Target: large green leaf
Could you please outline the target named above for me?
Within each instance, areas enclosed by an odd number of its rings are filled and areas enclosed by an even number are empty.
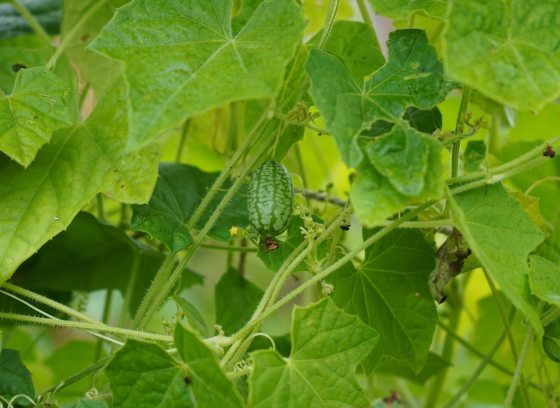
[[[40,148],[50,140],[53,132],[62,128],[69,127],[72,123],[72,117],[68,95],[70,91],[63,81],[44,67],[31,68],[19,70],[15,82],[13,90],[10,95],[4,95],[0,90],[0,150],[22,165],[26,167],[32,162]]]
[[[109,379],[113,398],[113,407],[118,408],[152,407],[157,408],[183,408],[196,406],[192,398],[189,384],[184,381],[190,375],[187,366],[174,360],[165,350],[154,344],[145,343],[129,339],[123,347],[117,351],[105,369],[106,374]]]
[[[220,366],[215,354],[201,340],[197,335],[180,324],[175,327],[174,341],[180,356],[187,365],[188,369],[188,377],[184,377],[187,384],[195,407],[229,407],[233,408],[242,406],[241,399],[234,385],[226,376]]]
[[[93,87],[97,100],[109,89],[111,85],[123,72],[123,64],[87,49],[90,42],[98,35],[102,28],[111,18],[115,12],[116,8],[125,4],[130,0],[111,0],[106,2],[85,20],[78,25],[78,30],[69,39],[65,52],[79,70],[81,76]],[[61,33],[62,41],[66,40],[69,33],[74,30],[82,16],[99,2],[96,0],[80,1],[65,1]]]
[[[106,191],[117,199],[126,202],[146,202],[155,184],[158,158],[152,145],[143,150],[125,154],[126,136],[126,102],[123,88],[119,87],[105,97],[84,124],[75,129],[56,132],[51,142],[43,147],[31,165],[26,170],[4,157],[0,157],[0,282],[4,282],[24,260],[34,253],[46,242],[68,226],[77,213],[100,191]],[[141,162],[142,172],[133,174],[127,173],[131,160]]]
[[[223,329],[226,334],[232,334],[243,326],[251,317],[263,295],[263,290],[258,287],[243,277],[239,272],[234,269],[229,269],[220,279],[216,285],[214,294],[216,315],[216,321]]]
[[[560,43],[557,39],[560,35],[560,4],[555,1],[529,0],[500,0],[489,2],[485,0],[455,0],[450,4],[449,23],[444,38],[444,58],[449,75],[454,78],[473,87],[494,100],[519,109],[539,110],[548,102],[560,96]]]
[[[49,34],[59,34],[62,6],[62,0],[19,0],[20,4],[25,7],[28,11]],[[25,34],[33,33],[33,30],[26,21],[24,17],[10,4],[0,4],[0,39],[8,38]]]
[[[419,12],[437,18],[444,19],[449,0],[369,0],[378,14],[389,17],[398,19],[407,18],[412,15]]]
[[[351,166],[357,166],[362,160],[363,156],[358,146],[357,140],[361,132],[369,129],[374,122],[380,120],[399,122],[409,106],[425,109],[429,109],[444,99],[450,88],[443,75],[443,69],[436,57],[435,51],[429,44],[425,33],[420,30],[399,30],[391,33],[389,41],[389,58],[386,64],[377,71],[364,83],[356,83],[342,62],[334,56],[319,50],[311,50],[307,68],[311,81],[311,94],[325,121],[328,130],[333,134],[344,161]]]
[[[355,208],[358,219],[366,226],[373,227],[397,212],[403,210],[409,205],[431,199],[437,199],[442,197],[444,193],[444,167],[442,163],[442,145],[436,140],[405,125],[395,125],[392,130],[364,145],[364,149],[368,157],[369,161],[364,160],[357,168],[357,177],[351,188],[350,195]]]
[[[529,274],[528,256],[544,239],[542,232],[534,225],[519,203],[509,195],[501,184],[497,184],[487,187],[483,187],[465,192],[452,197],[450,201],[454,223],[463,235],[469,246],[489,275],[501,288],[506,297],[521,311],[541,336],[543,331],[535,303],[529,292],[528,272]]]
[[[261,2],[238,31],[233,31],[231,23],[232,0],[202,0],[185,3],[162,0],[136,0],[120,9],[93,44],[92,48],[109,56],[123,61],[126,65],[126,74],[130,87],[131,113],[130,146],[142,145],[151,140],[162,131],[191,115],[202,112],[235,100],[272,97],[277,93],[286,67],[302,37],[304,24],[301,9],[294,0],[270,0]]]
[[[134,280],[133,290],[130,304],[131,312],[135,310],[145,293],[145,289],[149,284],[163,259],[163,255],[155,250],[138,245],[121,229],[101,223],[92,214],[79,212],[67,229],[47,243],[33,256],[18,269],[13,278],[15,282],[22,282],[27,288],[63,291],[92,291],[100,289],[118,289],[124,295],[132,278]]]
[[[305,308],[296,307],[293,314],[292,333],[292,350],[289,358],[284,358],[277,352],[272,350],[251,352],[255,367],[249,378],[249,406],[254,407],[280,408],[291,407],[365,407],[367,403],[355,377],[355,371],[358,364],[371,350],[377,342],[377,332],[365,324],[356,316],[350,315],[337,308],[330,299],[326,299]]]
[[[25,366],[22,362],[18,351],[4,348],[0,352],[0,395],[9,400],[16,395],[22,394],[34,399],[35,393],[30,371]],[[28,399],[18,398],[13,403],[27,405]]]
[[[416,371],[420,370],[427,358],[437,319],[435,304],[430,294],[427,283],[429,275],[435,266],[433,248],[420,232],[412,230],[398,230],[387,235],[366,250],[366,256],[363,264],[356,270],[350,263],[336,272],[329,280],[335,287],[333,298],[337,305],[350,313],[357,314],[364,322],[377,330],[380,336],[378,348],[364,361],[365,370],[370,371],[384,360],[393,360],[399,363],[408,365]],[[365,233],[364,239],[371,235],[371,231]]]
[[[134,206],[131,225],[133,229],[146,232],[166,245],[171,251],[176,252],[188,246],[193,240],[185,225],[208,190],[218,175],[218,173],[206,173],[193,166],[171,163],[161,163],[159,171],[159,177],[154,191],[148,205]],[[249,224],[244,193],[241,188],[235,198],[231,201],[210,232],[211,237],[224,241],[229,241],[230,237],[229,230],[232,226],[245,226]],[[196,226],[201,228],[226,192],[218,192],[205,215]],[[227,189],[229,185],[227,184],[222,188]]]

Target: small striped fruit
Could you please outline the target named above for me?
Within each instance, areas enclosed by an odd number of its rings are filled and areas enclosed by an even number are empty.
[[[264,239],[266,248],[266,242],[275,242],[271,239],[283,232],[288,226],[293,210],[293,188],[290,176],[286,168],[280,163],[274,160],[270,160],[263,163],[255,172],[252,177],[249,187],[247,203],[249,218],[252,224]],[[278,248],[273,246],[270,250]]]

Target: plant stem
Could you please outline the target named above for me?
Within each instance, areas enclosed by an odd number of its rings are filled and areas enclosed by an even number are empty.
[[[457,117],[455,131],[455,135],[462,134],[464,125],[465,116],[467,109],[470,97],[471,90],[466,84],[463,88],[463,91],[458,114]],[[452,157],[451,162],[452,166],[451,171],[451,177],[456,177],[459,173],[459,167],[460,151],[461,141],[460,139],[453,143],[452,152]]]
[[[0,320],[4,319],[49,326],[54,327],[61,327],[77,329],[89,330],[120,335],[126,338],[134,338],[168,343],[174,341],[171,336],[140,331],[131,330],[118,327],[113,327],[103,324],[96,324],[84,322],[71,321],[39,317],[5,312],[0,312]]]
[[[201,244],[200,246],[201,248],[228,251],[241,252],[245,253],[250,252],[256,252],[259,250],[258,249],[254,247],[238,246],[218,245],[210,244]]]
[[[447,184],[452,185],[452,184],[461,183],[482,178],[488,178],[496,174],[502,173],[524,164],[537,157],[543,157],[543,153],[547,146],[557,144],[560,140],[560,136],[557,136],[539,145],[520,156],[499,166],[487,170],[475,172],[460,176],[451,178],[447,180]]]
[[[503,322],[505,329],[513,360],[516,365],[519,365],[519,360],[515,341],[511,330],[511,326],[510,322],[513,321],[513,317],[515,312],[515,307],[512,307],[512,311],[509,320],[506,314],[505,309],[501,299],[500,294],[492,279],[486,270],[484,268],[483,270],[487,281],[497,306],[498,313]],[[530,400],[525,385],[525,380],[522,375],[520,379],[522,386],[523,397],[525,401],[526,405],[530,407]]]
[[[359,253],[395,229],[404,222],[414,217],[424,210],[434,204],[434,202],[428,202],[407,213],[395,221],[390,225],[383,228],[369,238],[360,245],[349,252],[337,261],[320,272],[286,295],[277,302],[267,308],[258,315],[254,315],[250,322],[231,337],[235,341],[244,337],[266,318],[290,302],[306,290],[318,283],[332,273],[354,258]],[[299,261],[299,256],[293,262]]]
[[[66,49],[70,43],[81,29],[84,24],[102,7],[109,1],[107,0],[100,0],[88,9],[80,18],[77,22],[72,28],[66,35],[49,60],[46,65],[47,68],[51,70],[53,69],[58,59]]]
[[[528,403],[528,396],[525,387],[523,386],[523,382],[522,368],[528,353],[529,346],[534,334],[533,328],[530,326],[526,333],[524,340],[512,379],[510,386],[507,392],[505,401],[504,402],[504,408],[508,408],[511,407],[517,386],[520,382]]]
[[[38,22],[36,18],[17,0],[9,0],[12,5],[24,19],[29,25],[45,45],[52,46],[51,40],[48,34],[44,29]]]
[[[104,326],[104,324],[95,319],[88,316],[71,308],[36,293],[9,283],[5,282],[2,287],[12,292],[28,298],[75,318],[95,325]]]
[[[329,8],[326,16],[322,34],[318,46],[319,49],[322,49],[325,45],[331,33],[339,6],[339,0],[330,0],[329,4]]]
[[[107,324],[109,319],[113,296],[113,289],[107,289],[103,310],[102,319],[102,323]],[[102,339],[98,338],[95,353],[94,361],[98,361],[101,356],[103,343]]]
[[[480,364],[472,374],[470,378],[464,383],[457,393],[444,405],[444,408],[451,408],[455,406],[463,396],[476,381],[482,372],[485,368],[490,362],[497,351],[502,344],[505,339],[505,331],[504,331],[491,349]]]
[[[374,41],[378,48],[380,49],[379,41],[377,35],[374,24],[364,0],[357,0],[358,7],[363,20],[369,28],[372,35]]]
[[[144,328],[167,297],[170,292],[177,282],[180,275],[194,253],[202,243],[210,230],[215,224],[231,199],[237,191],[254,165],[270,147],[269,138],[265,138],[253,157],[239,176],[231,186],[218,205],[193,243],[187,250],[183,258],[177,265],[170,274],[165,275],[162,280],[163,286],[154,289],[154,284],[151,285],[148,291],[150,295],[150,300],[146,300],[147,296],[142,300],[142,313],[138,312],[136,322],[135,328]],[[239,149],[232,160],[238,160],[238,153],[243,149]],[[226,170],[223,171],[219,178],[227,178],[222,176]],[[227,171],[231,173],[231,165]],[[172,254],[168,257],[174,258]],[[205,198],[210,194],[210,190]],[[159,279],[157,275],[155,279]]]
[[[461,309],[462,299],[459,297],[459,302],[451,308],[451,312],[449,318],[449,331],[446,335],[443,342],[442,358],[447,361],[451,361],[454,351],[454,345],[455,347],[454,338],[449,334],[455,332],[459,326],[461,314]],[[429,407],[435,407],[443,389],[447,376],[448,371],[445,367],[435,378],[429,390],[424,406]],[[460,297],[461,295],[456,290],[456,295]]]
[[[106,220],[104,208],[103,195],[100,193],[99,192],[96,196],[97,209],[99,221],[100,220],[104,222],[106,221]]]
[[[142,323],[148,311],[153,304],[154,300],[161,291],[165,285],[165,282],[169,280],[171,274],[172,274],[175,257],[173,253],[169,253],[165,258],[155,276],[142,300],[140,305],[135,315],[132,325],[133,328],[143,328]]]
[[[461,337],[455,333],[446,325],[438,321],[438,325],[450,336],[461,345],[466,349],[475,355],[481,358],[485,358],[485,354],[474,347],[466,340]],[[508,375],[513,376],[514,372],[497,362],[491,359],[488,363],[495,368]],[[544,392],[543,388],[533,382],[529,382],[528,385],[534,389],[539,391]]]
[[[545,157],[538,157],[530,161],[525,163],[511,169],[503,173],[499,174],[495,174],[488,178],[483,179],[464,184],[454,188],[449,191],[453,195],[466,191],[480,187],[497,183],[503,180],[523,172],[525,172],[544,163],[548,161],[549,159]]]
[[[140,263],[140,256],[139,252],[135,252],[133,258],[131,268],[130,277],[127,283],[127,286],[125,290],[123,303],[119,320],[119,324],[121,327],[126,325],[128,322],[129,311],[133,292],[136,285]]]

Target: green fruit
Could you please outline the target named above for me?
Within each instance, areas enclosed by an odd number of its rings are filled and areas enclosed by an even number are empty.
[[[252,224],[259,233],[265,238],[269,239],[282,233],[288,226],[293,210],[293,188],[290,176],[286,168],[280,163],[274,160],[270,160],[263,163],[255,172],[252,177],[249,187],[247,204],[249,217]]]

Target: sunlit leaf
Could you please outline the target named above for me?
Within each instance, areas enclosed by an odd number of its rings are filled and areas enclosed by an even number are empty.
[[[301,9],[294,0],[276,0],[260,2],[244,26],[234,31],[231,24],[232,0],[222,1],[215,0],[187,3],[176,2],[171,4],[164,0],[135,0],[120,9],[98,38],[91,44],[92,48],[125,63],[127,80],[130,85],[131,123],[129,146],[140,146],[152,140],[162,131],[191,115],[202,112],[235,100],[271,97],[277,93],[284,71],[302,37],[304,24]],[[219,86],[214,82],[220,77]]]
[[[448,72],[451,77],[471,86],[492,99],[517,109],[538,110],[560,95],[560,44],[557,40],[560,35],[560,5],[554,1],[529,0],[517,1],[456,0],[451,2],[449,15],[449,24],[444,36],[444,58]]]
[[[355,371],[358,364],[377,342],[377,332],[360,321],[358,317],[345,313],[336,307],[331,300],[325,299],[320,302],[304,308],[296,307],[293,315],[292,332],[292,350],[289,358],[284,359],[278,352],[270,350],[253,352],[254,369],[249,378],[249,406],[254,407],[267,407],[275,408],[312,406],[339,407],[366,406],[366,401],[355,377]]]

